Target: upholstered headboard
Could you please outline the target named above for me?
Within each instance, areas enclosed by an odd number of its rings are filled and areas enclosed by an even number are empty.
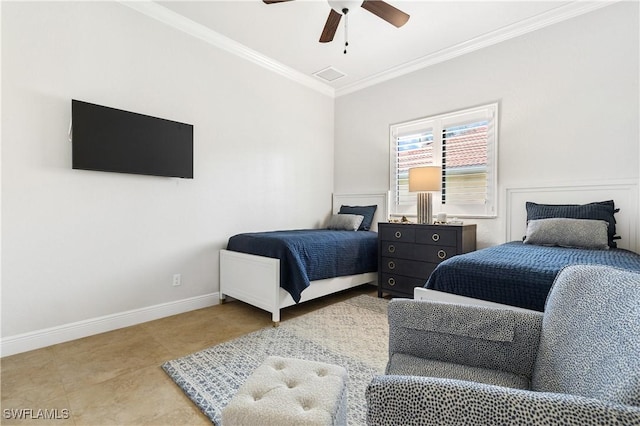
[[[507,241],[520,240],[526,233],[526,214],[525,203],[529,201],[544,204],[583,204],[598,201],[614,200],[616,208],[621,210],[615,214],[616,224],[616,234],[622,238],[616,241],[618,247],[638,252],[638,222],[639,218],[638,201],[638,185],[634,182],[618,182],[607,184],[574,185],[558,186],[508,188],[506,192],[507,215],[506,226],[506,235]]]

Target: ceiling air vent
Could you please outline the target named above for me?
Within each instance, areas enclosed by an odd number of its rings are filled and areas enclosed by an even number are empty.
[[[313,75],[325,81],[330,82],[334,81],[347,75],[338,70],[332,67],[329,67],[314,73]]]

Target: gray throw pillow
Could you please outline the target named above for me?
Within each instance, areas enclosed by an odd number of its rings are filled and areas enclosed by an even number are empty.
[[[365,216],[360,215],[348,214],[334,214],[330,219],[326,229],[337,230],[342,230],[357,231]]]
[[[528,224],[524,243],[537,245],[554,246],[577,248],[600,249],[608,249],[608,223],[602,220],[561,218],[550,218],[546,219],[530,220]]]
[[[363,215],[364,218],[358,230],[364,230],[368,231],[371,228],[375,212],[377,208],[377,205],[363,206],[352,206],[342,205],[338,213],[341,214],[350,214]]]
[[[612,248],[616,248],[615,239],[620,239],[616,235],[616,221],[613,215],[620,210],[615,208],[614,200],[607,200],[580,205],[574,204],[539,204],[531,202],[526,202],[527,221],[534,220],[552,218],[566,218],[577,219],[604,220],[608,222],[608,246]]]

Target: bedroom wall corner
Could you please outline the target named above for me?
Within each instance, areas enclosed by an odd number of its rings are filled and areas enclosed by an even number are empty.
[[[2,340],[25,336],[43,336],[42,342],[47,344],[46,331],[104,318],[146,318],[129,313],[154,311],[155,306],[192,306],[183,302],[218,292],[218,252],[234,233],[290,227],[314,227],[330,214],[333,189],[334,131],[334,99],[168,26],[118,2],[2,2],[2,77],[2,260]],[[73,170],[71,166],[71,144],[68,139],[71,98],[183,122],[194,125],[194,180]],[[183,285],[172,286],[172,277],[180,272]],[[98,323],[118,325],[118,321]]]
[[[467,218],[465,222],[478,224],[478,248],[503,243],[506,239],[505,196],[507,188],[515,186],[535,187],[566,182],[616,181],[621,180],[638,182],[640,166],[640,108],[639,104],[640,80],[639,2],[616,2],[602,8],[503,42],[344,96],[336,98],[335,177],[337,191],[354,187],[362,191],[389,187],[389,125],[497,101],[499,105],[500,122],[498,156],[498,217],[486,219]]]

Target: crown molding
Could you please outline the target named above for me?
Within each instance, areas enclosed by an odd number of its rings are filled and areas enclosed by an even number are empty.
[[[226,51],[249,61],[323,94],[333,98],[349,94],[366,88],[416,71],[499,43],[619,2],[620,0],[604,0],[590,1],[578,0],[472,39],[397,66],[345,86],[335,89],[331,86],[272,59],[205,26],[195,22],[158,4],[151,0],[138,0],[134,1],[116,0],[128,7]]]
[[[228,52],[247,60],[305,86],[330,97],[335,97],[335,89],[309,76],[272,59],[205,26],[195,22],[173,11],[150,0],[134,1],[117,0],[122,4],[150,17]]]
[[[480,36],[411,61],[337,89],[334,94],[337,97],[352,93],[363,89],[410,73],[457,57],[540,29],[613,4],[622,0],[614,0],[584,1],[578,0],[573,2]]]

